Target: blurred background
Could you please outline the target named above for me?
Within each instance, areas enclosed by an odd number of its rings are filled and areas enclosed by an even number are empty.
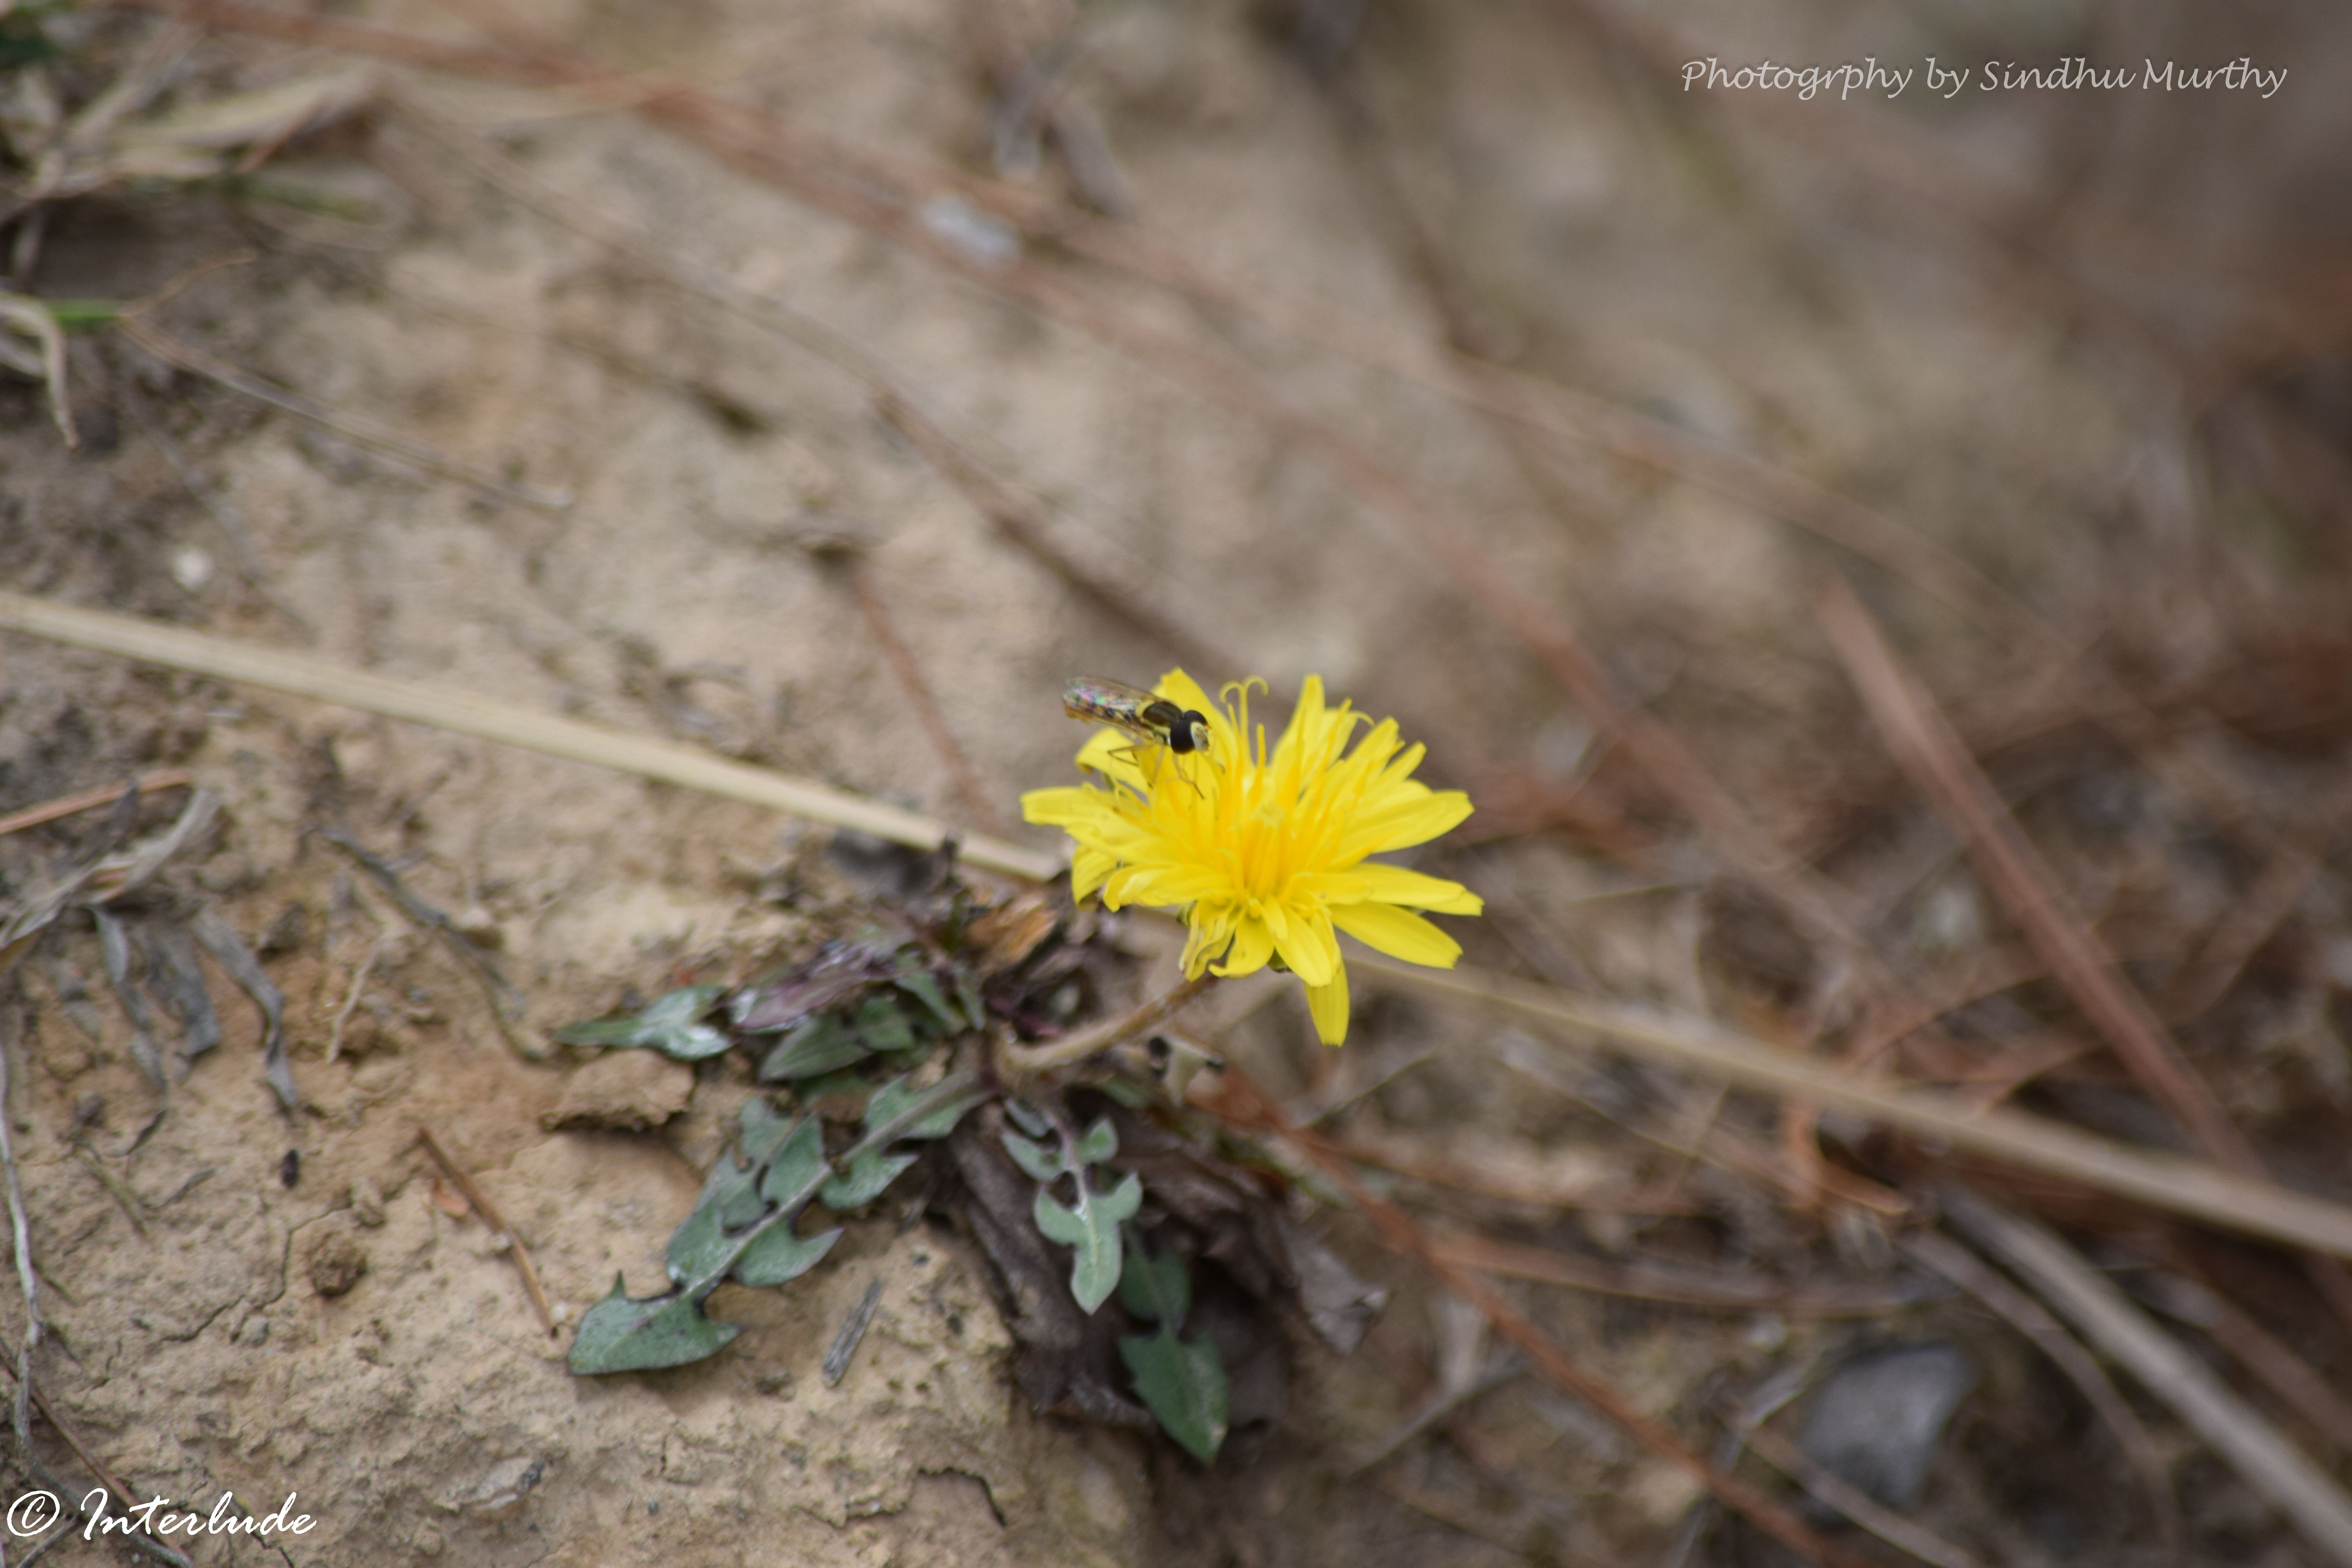
[[[1822,1065],[2351,1197],[2347,743],[2352,730],[2352,24],[2336,5],[1325,0],[538,0],[157,4],[0,8],[7,374],[0,375],[0,584],[707,746],[1053,851],[1016,797],[1071,774],[1065,679],[1265,678],[1275,722],[1307,674],[1430,747],[1423,774],[1479,809],[1413,863],[1478,890],[1487,916],[1447,922],[1479,969],[1723,1026]],[[1255,991],[1210,1020],[1219,1047],[1495,1279],[1529,1319],[1647,1415],[1868,1563],[2347,1563],[2352,1297],[2339,1268],[1857,1120],[1550,1041],[1360,976],[1347,1048],[1318,1048],[1294,988]],[[1800,1560],[1494,1338],[1481,1315],[1344,1217],[1336,1237],[1393,1296],[1364,1351],[1296,1366],[1283,1413],[1206,1472],[1147,1442],[996,1413],[811,1501],[767,1474],[808,1404],[753,1418],[683,1384],[580,1418],[552,1370],[438,1387],[464,1421],[383,1387],[411,1331],[457,1356],[476,1310],[419,1284],[364,1342],[326,1304],[272,1371],[225,1333],[171,1342],[197,1371],[77,1397],[142,1474],[267,1475],[350,1501],[325,1560],[793,1560],[1774,1563]],[[848,872],[803,830],[759,812],[451,736],[6,636],[0,644],[0,812],[172,764],[224,790],[236,827],[205,875],[249,931],[315,910],[282,951],[313,1168],[392,1194],[408,1120],[438,1116],[533,1182],[551,1229],[596,1178],[660,1186],[547,1268],[557,1295],[590,1300],[692,1200],[691,1168],[533,1166],[541,1079],[442,995],[431,944],[372,934],[342,871],[302,831],[322,794],[434,900],[491,931],[542,1026],[722,955],[822,933],[781,885]],[[2302,1468],[2187,1422],[2095,1329],[2061,1327],[1997,1238],[2028,1212]],[[57,1216],[108,1214],[107,1191],[67,1183],[87,1095],[127,1070],[113,1021],[73,1045],[49,1019],[18,1098]],[[497,1529],[433,1504],[502,1442],[609,1480]],[[240,1079],[124,1167],[138,1190],[163,1193],[268,1116]],[[90,1310],[126,1335],[210,1278],[124,1258]],[[1690,77],[1705,63],[1910,74],[1821,92]],[[205,1221],[264,1262],[301,1215],[268,1199]],[[334,1410],[383,1455],[364,1508]],[[376,1290],[431,1268],[378,1248]]]

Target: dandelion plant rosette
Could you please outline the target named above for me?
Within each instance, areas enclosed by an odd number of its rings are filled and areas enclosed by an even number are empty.
[[[1247,684],[1228,685],[1219,704],[1182,670],[1172,670],[1153,689],[1157,694],[1206,717],[1211,740],[1204,752],[1177,757],[1106,728],[1078,752],[1076,763],[1107,783],[1034,791],[1022,797],[1025,821],[1061,827],[1074,839],[1073,895],[1081,900],[1098,890],[1107,909],[1134,904],[1181,909],[1189,934],[1182,963],[1187,978],[1244,976],[1276,962],[1301,978],[1319,1037],[1335,1047],[1345,1038],[1350,1009],[1339,931],[1402,961],[1450,969],[1462,949],[1423,913],[1478,915],[1483,900],[1457,883],[1369,858],[1430,841],[1460,824],[1474,809],[1463,791],[1436,791],[1411,778],[1426,749],[1403,743],[1392,719],[1373,724],[1346,703],[1328,707],[1319,677],[1308,676],[1286,729],[1269,752],[1264,728],[1250,729]]]

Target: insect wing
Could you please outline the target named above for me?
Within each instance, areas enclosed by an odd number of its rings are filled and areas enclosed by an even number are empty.
[[[1065,710],[1073,718],[1110,725],[1139,740],[1166,744],[1169,731],[1144,716],[1147,710],[1162,700],[1150,692],[1116,681],[1095,678],[1075,678],[1065,686]]]

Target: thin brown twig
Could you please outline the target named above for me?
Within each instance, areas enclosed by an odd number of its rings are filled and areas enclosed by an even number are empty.
[[[2169,996],[2171,1016],[2183,1021],[2197,1019],[2210,1010],[2232,987],[2252,958],[2292,910],[2319,872],[2322,857],[2303,845],[2288,843],[2273,855],[2252,885],[2217,921],[2181,970]]]
[[[516,1261],[530,1300],[547,1332],[552,1337],[558,1331],[553,1313],[527,1246],[477,1183],[452,1158],[428,1127],[419,1124],[415,1131],[419,1142],[481,1217],[503,1238]]]
[[[1746,1432],[1748,1447],[1768,1462],[1796,1479],[1813,1497],[1874,1535],[1934,1568],[1987,1568],[1982,1560],[1877,1502],[1861,1489],[1806,1456],[1794,1445],[1767,1426],[1758,1426]]]
[[[1484,1272],[1591,1292],[1725,1310],[1780,1312],[1794,1317],[1832,1318],[1878,1316],[1896,1311],[1918,1300],[1918,1292],[1896,1286],[1788,1283],[1761,1277],[1649,1264],[1619,1264],[1457,1232],[1435,1232],[1430,1242],[1436,1251],[1461,1266]]]
[[[193,780],[192,771],[183,768],[160,769],[136,777],[127,784],[104,786],[18,810],[0,817],[0,836],[5,836],[119,801],[125,794],[154,792],[188,785]]]
[[[843,567],[860,609],[897,681],[953,782],[967,815],[975,825],[994,834],[1003,831],[1003,817],[981,782],[970,758],[945,719],[911,652],[898,631],[863,560],[852,556]]]
[[[1932,1231],[1906,1237],[1900,1245],[1909,1257],[1972,1295],[2040,1349],[2073,1383],[2108,1429],[2141,1486],[2170,1555],[2177,1562],[2182,1558],[2186,1540],[2178,1503],[2167,1475],[2165,1460],[2151,1435],[2091,1355],[2044,1308],[1962,1247]]]
[[[365,958],[353,973],[348,994],[332,1021],[325,1060],[331,1063],[338,1060],[345,1030],[362,996],[366,982],[385,952],[389,940],[389,932],[380,929]]]
[[[1349,1197],[1391,1249],[1418,1258],[1451,1289],[1482,1311],[1498,1333],[1526,1355],[1532,1366],[1559,1390],[1591,1405],[1650,1452],[1697,1479],[1718,1500],[1793,1551],[1832,1568],[1862,1568],[1859,1558],[1822,1539],[1760,1490],[1699,1455],[1611,1384],[1580,1365],[1496,1291],[1480,1275],[1449,1258],[1408,1214],[1369,1191],[1350,1165],[1318,1133],[1294,1125],[1281,1108],[1237,1068],[1228,1067],[1213,1095],[1198,1102],[1237,1127],[1282,1138]]]
[[[1040,508],[1020,496],[893,387],[877,394],[876,404],[880,416],[908,437],[924,456],[1004,538],[1027,552],[1078,594],[1125,627],[1160,644],[1205,682],[1223,673],[1223,661],[1204,638],[1176,622],[1151,602],[1147,589],[1107,563],[1084,562],[1055,539]]]
[[[546,512],[562,511],[572,504],[567,494],[509,483],[495,475],[446,457],[410,437],[360,416],[332,409],[302,395],[268,383],[212,354],[164,333],[136,310],[125,310],[114,323],[126,337],[167,363],[213,381],[228,389],[439,476],[463,483],[488,496]]]

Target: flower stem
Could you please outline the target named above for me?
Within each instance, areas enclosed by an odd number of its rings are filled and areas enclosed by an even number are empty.
[[[1185,979],[1128,1013],[1047,1044],[1029,1047],[1007,1042],[1000,1048],[1000,1066],[1008,1079],[1024,1079],[1084,1060],[1152,1029],[1190,1003],[1213,984],[1214,977],[1205,973],[1197,977]]]

